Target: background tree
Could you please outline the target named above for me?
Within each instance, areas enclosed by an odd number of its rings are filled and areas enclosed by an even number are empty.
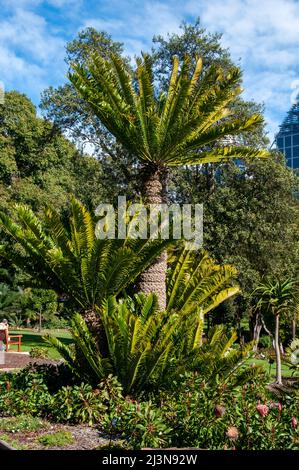
[[[0,320],[3,320],[3,318],[7,318],[9,321],[16,316],[16,311],[18,308],[21,296],[21,291],[12,290],[10,286],[4,283],[0,283]]]
[[[5,93],[5,105],[0,105],[0,204],[2,208],[7,207],[15,202],[21,202],[28,203],[35,210],[49,204],[58,209],[66,206],[70,193],[80,193],[80,199],[94,206],[99,202],[101,195],[101,169],[92,157],[80,155],[75,146],[58,131],[53,124],[37,116],[35,107],[27,97],[15,91]]]
[[[299,260],[298,254],[299,238],[299,202],[294,196],[298,183],[298,178],[285,164],[284,156],[273,150],[271,158],[263,161],[256,160],[252,161],[248,160],[240,166],[232,162],[219,166],[216,170],[216,181],[211,189],[205,175],[201,171],[195,176],[187,167],[176,177],[176,190],[172,182],[170,186],[170,192],[173,196],[172,200],[181,203],[204,203],[204,246],[219,262],[233,264],[238,269],[238,279],[243,293],[230,302],[229,313],[230,322],[235,323],[251,313],[251,293],[265,276],[296,277],[298,272]],[[221,311],[214,311],[213,320],[220,321],[227,317],[221,305]]]
[[[290,311],[295,308],[298,300],[296,293],[297,291],[297,287],[295,281],[288,279],[283,281],[279,280],[270,280],[261,284],[255,289],[254,293],[258,298],[257,308],[259,308],[267,314],[272,315],[275,320],[274,347],[276,358],[276,383],[282,385],[281,360],[280,339],[279,335],[280,331],[280,319],[282,316],[289,315]]]
[[[36,289],[29,288],[25,289],[20,303],[21,311],[22,318],[25,323],[25,320],[28,327],[31,324],[38,326],[40,332],[42,328],[44,320],[48,323],[54,320],[58,310],[57,294],[53,291],[44,289]]]

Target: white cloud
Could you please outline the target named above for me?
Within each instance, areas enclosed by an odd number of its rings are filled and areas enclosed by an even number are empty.
[[[0,44],[7,47],[11,48],[13,47],[18,49],[23,53],[30,54],[32,62],[39,61],[48,63],[57,58],[57,54],[63,55],[64,41],[61,39],[50,35],[47,24],[44,18],[29,11],[18,8],[12,16],[7,19],[0,22]]]
[[[131,55],[139,54],[141,50],[149,47],[153,35],[172,33],[178,32],[180,23],[185,19],[200,16],[203,24],[209,32],[223,32],[222,44],[230,49],[234,60],[240,64],[244,71],[244,97],[266,103],[266,118],[269,123],[269,128],[272,137],[276,121],[276,128],[289,108],[291,91],[290,84],[299,74],[298,34],[299,28],[299,9],[297,0],[186,0],[186,2],[173,0],[148,2],[140,2],[124,0],[120,1],[111,0],[102,2],[102,6],[99,10],[97,17],[86,20],[82,26],[90,25],[110,33],[116,39],[124,42],[125,52]]]
[[[35,6],[39,2],[21,0],[16,6],[13,2],[9,4],[10,11],[0,22],[0,78],[5,84],[7,90],[15,88],[30,95],[35,101],[39,101],[39,96],[42,90],[51,84],[51,80],[55,80],[59,76],[62,81],[65,66],[63,61],[65,41],[62,38],[58,37],[51,31],[50,26],[43,17],[30,10],[29,7]]]
[[[241,65],[244,71],[245,96],[260,101],[264,101],[266,105],[266,119],[269,123],[269,129],[273,137],[273,129],[278,127],[284,115],[290,106],[291,84],[292,80],[299,76],[299,56],[298,52],[299,10],[297,0],[214,0],[210,2],[191,0],[185,6],[186,12],[201,17],[203,24],[208,30],[223,33],[223,44],[230,48],[234,60],[241,58]]]
[[[16,86],[21,83],[34,93],[54,82],[63,82],[65,66],[63,60],[66,35],[75,37],[77,31],[83,27],[90,26],[109,32],[114,39],[124,43],[126,53],[132,56],[140,54],[141,50],[148,50],[151,46],[151,38],[155,35],[179,32],[179,25],[184,20],[191,21],[199,15],[207,31],[223,33],[222,45],[230,48],[234,61],[239,62],[244,71],[244,97],[258,101],[264,101],[266,105],[266,116],[271,134],[279,124],[290,106],[292,81],[299,78],[299,62],[298,45],[299,15],[298,0],[154,0],[102,0],[98,1],[80,0],[0,0],[1,15],[0,24],[0,80],[11,82]],[[58,21],[48,22],[44,16],[47,5],[56,8]],[[28,78],[31,74],[31,86]]]
[[[131,55],[140,55],[141,50],[145,50],[150,46],[152,37],[160,34],[166,36],[168,32],[174,33],[178,32],[183,16],[176,11],[176,9],[164,3],[157,1],[153,2],[149,1],[144,1],[140,10],[140,4],[132,5],[136,2],[127,1],[117,2],[118,3],[109,2],[111,8],[115,4],[115,16],[108,19],[102,17],[90,18],[84,21],[82,27],[92,26],[100,30],[106,31],[112,35],[114,39],[124,42],[125,52]]]

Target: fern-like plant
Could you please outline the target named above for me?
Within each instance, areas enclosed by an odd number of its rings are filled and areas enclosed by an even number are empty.
[[[0,211],[0,226],[6,233],[9,240],[8,244],[0,246],[0,256],[6,257],[10,262],[18,266],[31,276],[30,281],[32,285],[54,290],[68,298],[74,309],[81,312],[91,325],[96,326],[98,316],[95,311],[96,305],[100,305],[103,300],[110,295],[119,295],[128,285],[133,284],[137,278],[150,264],[171,242],[167,240],[119,239],[98,239],[95,235],[96,222],[89,211],[76,199],[72,197],[70,207],[70,215],[66,223],[52,208],[47,208],[43,217],[38,217],[29,207],[22,204],[16,204],[12,216]]]
[[[203,374],[206,383],[215,386],[226,384],[232,389],[256,376],[258,369],[243,368],[251,349],[251,345],[243,349],[230,349],[236,340],[236,332],[228,333],[223,326],[216,327],[202,346],[195,343],[194,338],[197,329],[196,310],[192,317],[194,322],[189,323],[190,316],[182,315],[176,312],[160,312],[155,295],[151,295],[146,298],[142,293],[133,298],[128,298],[117,301],[115,297],[110,297],[104,301],[99,313],[105,332],[108,348],[103,353],[88,329],[84,320],[79,314],[75,315],[71,325],[75,346],[66,346],[54,337],[46,337],[47,341],[59,351],[77,377],[95,385],[111,373],[116,376],[126,393],[137,393],[154,388],[169,386],[187,371]],[[186,342],[186,332],[190,337]],[[191,332],[187,330],[191,325]]]

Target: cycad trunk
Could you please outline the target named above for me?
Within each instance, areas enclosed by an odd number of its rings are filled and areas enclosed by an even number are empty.
[[[275,338],[274,343],[276,358],[276,383],[281,385],[282,383],[281,364],[281,356],[279,340],[279,321],[280,319],[278,313],[275,318]]]
[[[165,250],[155,260],[140,276],[138,284],[139,290],[146,294],[153,293],[157,295],[159,306],[161,310],[166,309],[166,282],[167,260],[167,254]],[[141,174],[143,186],[143,196],[147,205],[152,204],[160,204],[167,203],[167,170],[162,167],[147,165],[142,169]]]
[[[100,352],[103,357],[107,357],[108,353],[108,344],[107,339],[103,325],[101,321],[100,314],[92,308],[87,310],[83,310],[81,313],[86,323],[89,330],[97,344],[98,348]]]

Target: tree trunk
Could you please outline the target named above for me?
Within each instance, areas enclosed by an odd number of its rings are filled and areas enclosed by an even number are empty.
[[[81,313],[86,323],[89,330],[97,344],[98,348],[100,352],[103,357],[108,357],[108,344],[105,332],[101,321],[100,314],[93,309],[83,310],[82,309]]]
[[[255,352],[257,352],[258,348],[258,345],[261,331],[263,326],[261,321],[261,317],[260,313],[257,313],[256,318],[253,335],[253,339],[254,343],[253,350]]]
[[[295,340],[296,338],[296,320],[294,319],[292,319],[292,339]]]
[[[39,327],[38,331],[41,332],[42,330],[42,308],[40,308],[39,313]]]
[[[281,354],[280,350],[279,333],[279,315],[276,315],[275,320],[275,338],[274,342],[276,358],[276,380],[277,384],[282,384],[281,367]]]
[[[154,292],[157,296],[159,306],[161,310],[166,310],[166,282],[167,260],[167,254],[165,250],[154,261],[140,276],[138,282],[138,289],[147,295]],[[167,196],[166,192],[167,188],[167,169],[152,165],[146,165],[141,172],[143,187],[143,191],[142,193],[146,204],[167,204]]]

